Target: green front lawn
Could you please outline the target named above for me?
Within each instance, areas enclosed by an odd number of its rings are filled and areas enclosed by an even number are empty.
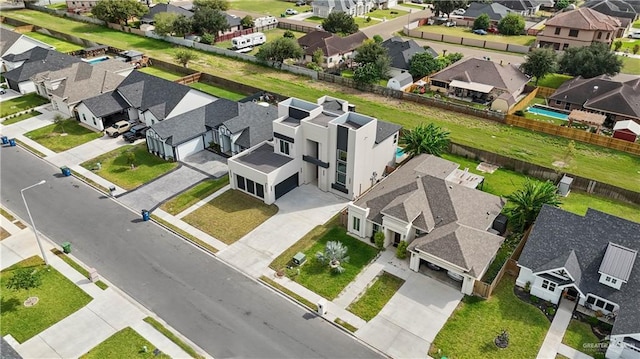
[[[242,192],[235,190],[229,190],[214,199],[197,210],[184,217],[183,220],[188,223],[219,240],[227,244],[232,244],[257,227],[272,216],[276,214],[278,210],[277,205],[267,205],[260,200]]]
[[[408,13],[409,12],[395,9],[377,9],[377,10],[367,13],[366,17],[367,16],[374,18],[381,19],[385,19],[389,20],[394,19],[401,16],[407,15]]]
[[[183,211],[217,191],[223,187],[229,184],[229,179],[228,174],[218,179],[209,179],[198,184],[186,191],[176,196],[170,200],[161,205],[161,209],[173,215],[175,215]]]
[[[127,327],[114,334],[79,358],[86,359],[104,359],[135,358],[171,358],[163,353],[157,356],[152,353],[156,347],[130,327]],[[143,349],[143,346],[147,348],[146,353]]]
[[[373,285],[366,290],[365,294],[347,308],[351,312],[368,322],[376,316],[399,289],[403,285],[405,281],[386,272],[384,272],[376,281]]]
[[[26,133],[25,136],[33,140],[55,152],[62,152],[104,136],[99,132],[95,132],[80,125],[79,122],[72,118],[62,121],[62,124],[52,124]]]
[[[632,24],[633,29],[634,28],[640,28],[640,20],[638,20],[636,21]]]
[[[39,106],[45,104],[49,102],[48,100],[40,96],[35,93],[31,93],[19,97],[4,101],[0,103],[0,117],[4,117]]]
[[[370,21],[366,21],[367,17],[354,17],[354,22],[358,25],[360,29],[380,23],[381,21],[373,19],[370,19]],[[324,21],[324,18],[316,16],[312,16],[307,18],[303,21],[308,22],[310,22],[320,24]]]
[[[573,78],[572,76],[561,74],[553,73],[555,74],[550,74],[546,76],[539,80],[537,86],[543,87],[556,88],[560,87],[563,83]],[[534,85],[534,82],[530,82],[531,85]]]
[[[621,57],[621,58],[623,62],[623,68],[621,69],[621,73],[631,74],[636,75],[640,75],[640,59],[636,58],[626,57]]]
[[[604,354],[596,350],[596,346],[600,343],[599,339],[593,334],[590,324],[582,322],[575,319],[572,319],[566,331],[562,341],[565,344],[579,351],[589,355],[597,359],[603,359],[605,358]]]
[[[0,316],[2,323],[0,331],[2,336],[10,334],[20,343],[24,342],[80,309],[90,302],[92,298],[52,267],[47,268],[41,258],[34,256],[16,264],[0,272],[0,302]],[[32,268],[42,274],[42,286],[28,292],[23,290],[17,292],[6,289],[7,282],[17,268]],[[22,304],[30,296],[37,296],[39,300],[35,306],[27,308]]]
[[[184,75],[167,70],[155,67],[145,67],[139,70],[140,71],[166,80],[173,81],[174,81],[181,78],[185,76],[186,75]]]
[[[32,111],[7,119],[1,123],[4,125],[8,125],[12,124],[37,116],[41,114],[39,111],[33,110]]]
[[[65,1],[60,3],[56,3],[48,5],[46,7],[51,9],[60,10],[66,10],[67,8]]]
[[[476,297],[465,296],[434,340],[429,354],[437,357],[444,356],[454,359],[465,358],[535,358],[550,326],[550,322],[538,308],[523,302],[513,294],[515,278],[505,275],[493,293],[490,299],[486,300]],[[510,340],[507,348],[498,350],[493,341],[502,330],[508,330]]]
[[[198,83],[193,83],[189,85],[189,86],[198,90],[220,98],[225,98],[234,101],[238,101],[248,96],[243,94],[231,91],[212,85],[200,82],[196,82]]]
[[[177,162],[169,162],[148,152],[145,143],[134,145],[127,145],[92,159],[81,164],[81,166],[89,170],[94,170],[97,166],[97,162],[101,163],[101,169],[93,171],[109,181],[127,190],[131,190],[156,178],[172,170],[177,166]],[[133,152],[135,168],[131,169],[127,152]]]
[[[438,25],[421,26],[419,30],[428,33],[433,33],[454,36],[487,41],[510,44],[528,46],[535,42],[535,36],[524,35],[510,36],[489,33],[486,35],[481,35],[473,33],[471,28],[461,27],[450,27]]]
[[[43,42],[49,45],[54,46],[57,51],[61,52],[66,53],[83,49],[83,47],[74,43],[56,38],[54,37],[36,32],[31,32],[24,34],[27,36]]]
[[[621,48],[617,51],[625,52],[626,49],[629,54],[633,54],[633,49],[635,45],[640,45],[640,39],[620,38],[613,42],[619,41],[623,42]],[[616,46],[612,46],[613,49]]]

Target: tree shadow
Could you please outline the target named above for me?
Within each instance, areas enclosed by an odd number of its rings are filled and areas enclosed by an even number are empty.
[[[10,298],[6,300],[3,298],[1,303],[0,304],[0,309],[3,313],[15,311],[17,307],[18,307],[22,304],[18,299],[14,298]]]

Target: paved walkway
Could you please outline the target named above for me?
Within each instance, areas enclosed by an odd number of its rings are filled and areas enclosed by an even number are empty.
[[[544,359],[555,358],[561,344],[562,339],[571,319],[575,304],[576,303],[562,298],[561,300],[553,320],[537,356],[538,359]]]
[[[579,351],[570,347],[565,344],[561,343],[558,348],[558,354],[560,354],[568,358],[573,359],[593,359],[593,357]]]

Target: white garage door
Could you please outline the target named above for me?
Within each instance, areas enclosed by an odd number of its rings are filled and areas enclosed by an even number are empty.
[[[199,137],[184,143],[178,146],[176,150],[177,156],[178,158],[175,160],[182,160],[186,157],[199,151],[204,150],[204,141],[202,137]]]

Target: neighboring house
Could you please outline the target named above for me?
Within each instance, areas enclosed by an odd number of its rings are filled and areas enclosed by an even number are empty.
[[[194,13],[183,8],[172,4],[157,4],[149,8],[149,12],[143,16],[140,20],[141,23],[154,25],[154,19],[155,15],[162,13],[174,13],[178,15],[183,15],[188,18],[193,17]]]
[[[113,90],[134,70],[135,65],[114,59],[110,59],[91,65],[85,62],[74,63],[69,67],[56,71],[48,71],[33,76],[32,80],[36,86],[36,92],[40,95],[50,99],[54,109],[69,117],[75,116],[74,107],[81,101]]]
[[[381,45],[386,49],[391,61],[390,71],[389,75],[393,77],[409,70],[409,63],[412,57],[416,54],[427,52],[434,58],[438,57],[438,53],[430,47],[426,49],[418,44],[413,39],[405,40],[399,37],[395,36],[382,42]]]
[[[395,76],[388,80],[387,87],[395,90],[399,90],[403,91],[409,87],[413,84],[413,80],[412,76],[409,72],[405,72]]]
[[[323,67],[332,68],[338,66],[352,58],[356,49],[368,38],[363,32],[357,32],[348,36],[343,37],[324,31],[313,31],[299,38],[298,43],[304,51],[304,61],[309,62],[313,61],[313,54],[319,48],[323,54]]]
[[[114,123],[120,120],[139,121],[149,126],[166,119],[189,111],[193,109],[215,101],[214,97],[186,86],[135,70],[124,79],[114,91],[81,101],[76,107],[76,118],[93,129],[100,131]],[[104,106],[108,102],[111,106]]]
[[[640,134],[640,125],[636,122],[629,120],[624,121],[620,121],[615,124],[613,128],[613,138],[621,139],[627,141],[631,142],[635,142]]]
[[[499,21],[507,15],[510,11],[510,9],[498,3],[493,2],[489,3],[481,2],[472,2],[462,15],[462,19],[455,19],[457,26],[472,26],[476,18],[483,14],[487,14],[493,25],[497,25]]]
[[[55,47],[49,45],[40,41],[19,33],[10,30],[0,26],[0,58],[3,58],[8,55],[13,54],[21,54],[35,47],[41,47],[46,49],[55,50]],[[11,63],[5,64],[4,58],[0,68],[0,73],[12,70],[14,65]]]
[[[519,70],[516,65],[496,63],[489,60],[474,58],[468,58],[457,62],[429,77],[429,83],[431,91],[438,91],[454,97],[481,103],[491,103],[491,109],[506,112],[515,104],[522,93],[529,78]]]
[[[565,50],[570,47],[577,47],[588,46],[595,42],[601,42],[611,46],[614,38],[623,36],[625,30],[618,19],[598,12],[589,8],[581,8],[559,13],[550,19],[546,21],[545,28],[536,35],[536,46],[541,47],[549,47],[555,50]]]
[[[273,123],[273,141],[262,143],[229,159],[228,162],[231,187],[248,193],[261,199],[269,205],[299,185],[313,183],[320,189],[351,200],[365,192],[385,175],[387,167],[395,164],[396,150],[400,126],[378,120],[375,118],[352,112],[353,108],[345,101],[326,96],[313,103],[295,98],[286,99],[278,104],[278,117]]]
[[[640,358],[640,314],[638,303],[638,293],[640,293],[640,264],[635,263],[640,244],[640,224],[594,210],[589,208],[584,216],[578,215],[553,207],[545,205],[540,212],[529,235],[518,261],[520,269],[516,284],[521,287],[530,287],[530,294],[556,304],[568,300],[576,302],[576,310],[592,314],[596,311],[615,318],[606,355],[609,359],[626,358]]]
[[[100,0],[66,0],[66,5],[68,13],[69,12],[79,13],[90,12],[91,10]]]
[[[575,109],[601,113],[606,115],[609,122],[615,123],[620,121],[633,120],[640,125],[640,79],[635,79],[624,82],[619,82],[612,79],[605,75],[602,75],[597,77],[586,79],[579,76],[562,84],[547,100],[549,105],[556,108],[568,110],[573,110]]]
[[[363,16],[378,6],[378,1],[372,0],[314,0],[312,3],[313,15],[318,17],[325,18],[332,12],[343,12],[353,16]],[[385,1],[387,7],[397,5],[397,0],[389,0]]]
[[[536,14],[540,9],[541,2],[537,0],[495,0],[495,3],[501,4],[509,9],[511,13],[518,14],[524,16],[532,16]]]
[[[640,1],[632,2],[633,1],[613,0],[591,0],[584,3],[581,7],[587,7],[606,15],[612,16],[620,20],[622,27],[627,28],[640,17]]]
[[[451,276],[460,279],[462,292],[471,296],[475,280],[480,280],[493,260],[504,239],[492,230],[494,221],[501,211],[505,203],[500,197],[475,189],[484,178],[458,169],[459,165],[432,155],[420,155],[410,160],[378,183],[369,191],[348,206],[348,232],[357,237],[372,242],[375,232],[382,232],[385,237],[384,245],[397,245],[402,241],[409,242],[410,260],[410,269],[419,272],[421,265],[435,266],[449,271]]]
[[[164,158],[172,158],[176,160],[182,160],[187,156],[205,149],[209,146],[218,146],[221,152],[231,155],[239,153],[249,148],[272,138],[271,124],[277,117],[277,109],[272,106],[266,106],[253,102],[241,103],[223,99],[219,99],[213,102],[155,124],[150,127],[146,134],[147,144],[149,151]]]
[[[23,94],[34,92],[36,91],[36,87],[34,83],[31,79],[34,75],[47,71],[55,71],[66,68],[75,63],[83,62],[80,58],[75,57],[52,50],[41,47],[35,47],[23,53],[6,55],[2,58],[6,66],[11,69],[3,74],[8,83],[8,87]]]

